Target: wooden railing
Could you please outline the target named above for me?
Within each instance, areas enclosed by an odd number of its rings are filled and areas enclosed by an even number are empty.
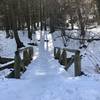
[[[64,49],[57,47],[55,47],[54,50],[54,55],[55,59],[58,59],[60,64],[65,66],[65,70],[69,70],[68,69],[74,62],[74,68],[75,66],[74,70],[75,68],[75,76],[80,76],[81,74],[81,64],[80,51],[78,50],[72,49],[62,48]],[[71,58],[67,58],[67,52],[75,53],[74,54],[74,56],[73,54]]]
[[[11,78],[15,78],[19,79],[21,75],[21,73],[25,72],[26,68],[31,62],[33,55],[34,51],[33,53],[33,47],[25,47],[27,48],[20,49],[15,52],[14,63],[14,70],[6,77]]]

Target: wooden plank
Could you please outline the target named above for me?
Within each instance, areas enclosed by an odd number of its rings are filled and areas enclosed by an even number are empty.
[[[80,55],[80,51],[76,50],[78,51],[75,53],[75,60],[74,58],[75,62],[74,61],[75,64],[75,76],[80,76],[81,72],[81,60]]]
[[[4,64],[8,62],[10,62],[14,60],[15,59],[11,58],[0,57],[0,64]]]
[[[14,76],[17,80],[18,79],[20,78],[21,66],[21,58],[18,51],[16,51],[15,54],[15,58],[14,71]]]
[[[65,66],[65,70],[67,71],[70,66],[74,63],[74,56],[72,56],[70,60],[67,64],[67,66]],[[67,60],[68,62],[68,57]]]
[[[30,62],[33,58],[34,54],[33,47],[30,47],[28,51],[29,52],[29,56]]]
[[[59,59],[59,63],[64,66],[67,66],[67,58],[66,60],[67,56],[66,50],[63,50],[63,51]]]
[[[61,50],[62,49],[58,48],[55,58],[56,59],[60,60],[59,59],[61,54]]]
[[[14,65],[14,60],[5,64],[0,65],[0,71],[7,69],[15,68],[13,67]]]
[[[23,52],[23,60],[24,66],[28,66],[29,62],[30,63],[29,50],[25,49]]]
[[[34,47],[30,46],[28,47],[24,47],[17,50],[17,51],[21,52],[27,49],[32,48]]]
[[[58,49],[60,48],[61,50],[65,50],[69,52],[75,53],[77,50],[78,49],[70,49],[66,48],[54,47]]]
[[[2,67],[10,66],[8,65],[14,64],[14,60],[12,61],[11,61],[7,63],[0,65],[0,69]]]

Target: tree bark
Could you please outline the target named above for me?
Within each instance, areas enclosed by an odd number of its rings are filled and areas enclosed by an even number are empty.
[[[50,31],[52,34],[55,30],[54,25],[54,19],[53,15],[50,15]]]
[[[24,45],[21,41],[18,35],[17,26],[17,20],[16,15],[17,17],[16,13],[17,9],[16,8],[16,3],[14,2],[12,2],[11,10],[12,16],[12,29],[14,33],[15,41],[16,41],[17,49],[23,47],[24,47]]]

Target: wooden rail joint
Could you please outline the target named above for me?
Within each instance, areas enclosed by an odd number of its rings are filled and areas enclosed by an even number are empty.
[[[54,47],[54,55],[55,59],[59,60],[59,62],[60,64],[65,66],[65,70],[67,70],[74,62],[75,72],[75,76],[80,76],[81,74],[81,64],[80,51],[75,49],[71,49],[65,48]],[[76,54],[71,56],[73,57],[71,57],[69,61],[69,58],[67,58],[67,52],[70,52]]]
[[[33,47],[25,47],[27,48],[20,49],[15,52],[15,59],[14,70],[13,74],[14,72],[14,78],[15,78],[19,79],[21,75],[21,72],[24,72],[26,69],[25,65],[26,66],[28,66],[30,63],[32,59],[33,55]],[[22,57],[24,58],[21,58],[20,53],[22,53]]]

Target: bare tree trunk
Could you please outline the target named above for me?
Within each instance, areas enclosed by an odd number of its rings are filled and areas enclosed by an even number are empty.
[[[8,29],[6,25],[5,29],[6,27],[6,38],[9,38],[10,37],[9,28]]]
[[[47,29],[46,20],[45,19],[44,28],[46,32]]]
[[[35,31],[37,30],[36,23],[35,21],[33,24]]]
[[[71,23],[70,21],[71,25],[71,28],[73,31],[74,27],[73,18],[70,14]]]
[[[8,5],[9,4],[6,4],[5,11],[6,15],[5,13],[4,20],[4,24],[6,32],[6,38],[9,38],[10,37],[9,30],[9,10],[7,9]]]
[[[27,20],[27,24],[28,30],[28,37],[31,41],[32,39],[32,33],[30,28],[30,24],[29,20]]]
[[[42,1],[40,0],[40,28],[41,32],[43,29],[43,25],[42,18],[43,20],[42,15]]]
[[[80,8],[80,5],[79,0],[76,0],[77,4],[77,12],[79,19],[79,23],[81,31],[81,36],[83,40],[85,37],[85,29],[84,20],[83,20]],[[84,44],[84,41],[81,42]]]
[[[55,30],[54,25],[54,19],[53,15],[50,15],[50,31],[52,34]]]
[[[20,40],[19,36],[18,35],[18,31],[16,29],[12,30],[14,31],[14,35],[17,46],[17,49],[23,47],[24,47],[24,45]]]
[[[12,28],[14,32],[15,42],[16,40],[17,49],[23,47],[24,47],[24,45],[20,40],[19,36],[18,35],[17,26],[17,22],[16,13],[17,9],[14,7],[16,7],[16,3],[14,2],[12,2],[11,10],[12,16],[12,26],[13,24]]]

